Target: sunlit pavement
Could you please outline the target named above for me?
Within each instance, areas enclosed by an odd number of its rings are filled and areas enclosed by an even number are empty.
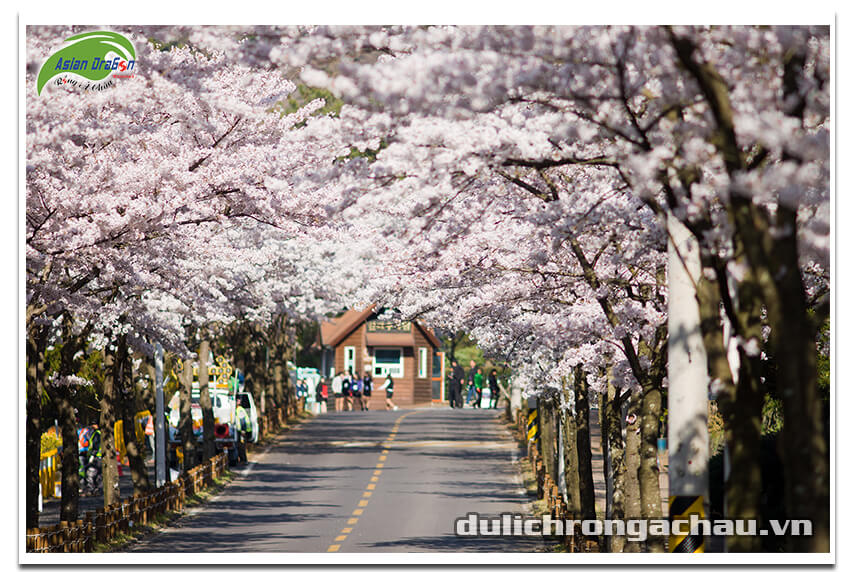
[[[237,467],[239,475],[217,498],[195,513],[181,519],[175,525],[134,545],[130,550],[145,552],[394,552],[479,551],[499,552],[547,550],[542,541],[533,539],[458,537],[454,534],[454,521],[472,511],[484,516],[526,512],[526,500],[515,469],[516,446],[497,419],[501,411],[466,409],[429,408],[408,410],[330,413],[314,419],[278,439],[272,448],[245,467]]]

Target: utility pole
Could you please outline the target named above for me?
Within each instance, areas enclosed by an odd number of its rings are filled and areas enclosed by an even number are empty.
[[[689,230],[669,212],[667,218],[668,240],[668,321],[669,335],[668,364],[668,422],[670,519],[678,518],[688,520],[694,515],[703,520],[705,516],[705,502],[708,485],[707,469],[709,446],[707,427],[708,411],[708,378],[706,356],[701,332],[696,290],[696,285],[701,275],[701,269],[697,242]],[[669,543],[669,552],[704,552],[704,536],[687,526],[681,535],[671,535]]]
[[[154,425],[155,433],[155,455],[156,477],[156,486],[160,487],[164,485],[166,481],[166,455],[165,446],[166,442],[165,429],[164,392],[163,357],[163,348],[157,341],[155,351],[155,390],[156,412]]]

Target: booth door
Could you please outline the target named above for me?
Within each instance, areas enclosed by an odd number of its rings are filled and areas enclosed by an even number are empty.
[[[431,399],[435,402],[440,402],[444,401],[444,382],[443,378],[444,364],[444,352],[434,352],[432,360],[431,377]]]

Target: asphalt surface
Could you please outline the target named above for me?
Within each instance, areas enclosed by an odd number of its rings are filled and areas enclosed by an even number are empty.
[[[283,436],[244,467],[237,467],[238,476],[215,499],[170,527],[133,545],[128,551],[177,553],[198,552],[252,553],[257,552],[544,552],[547,546],[535,538],[456,537],[455,520],[471,512],[493,517],[505,513],[525,514],[526,501],[514,462],[520,452],[497,419],[499,412],[491,410],[428,408],[409,410],[329,413],[309,421]]]

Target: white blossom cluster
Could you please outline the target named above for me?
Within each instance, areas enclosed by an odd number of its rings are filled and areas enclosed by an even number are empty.
[[[136,331],[179,347],[188,321],[267,320],[271,315],[312,316],[336,307],[374,302],[447,329],[468,331],[488,354],[514,367],[517,382],[532,393],[558,392],[581,364],[594,390],[636,387],[633,369],[648,369],[652,360],[638,348],[652,346],[666,322],[666,213],[698,231],[702,247],[725,262],[732,278],[742,281],[749,269],[737,259],[730,205],[732,197],[749,197],[770,212],[768,232],[777,240],[794,232],[776,213],[796,212],[798,255],[810,298],[827,290],[829,282],[829,31],[810,27],[435,26],[347,27],[260,27],[130,28],[128,32],[182,46],[166,50],[138,41],[141,77],[89,98],[55,89],[48,98],[27,97],[27,233],[28,305],[43,302],[73,309],[76,316],[109,324],[132,317]],[[709,98],[681,60],[689,47],[691,65],[710,66],[725,85],[741,167],[728,160]],[[337,115],[320,116],[318,100],[285,117],[271,111],[272,103],[295,90],[294,81],[328,90],[344,102]],[[28,30],[28,62],[37,62],[56,47],[57,30]],[[787,84],[787,61],[801,52],[805,58]]]

